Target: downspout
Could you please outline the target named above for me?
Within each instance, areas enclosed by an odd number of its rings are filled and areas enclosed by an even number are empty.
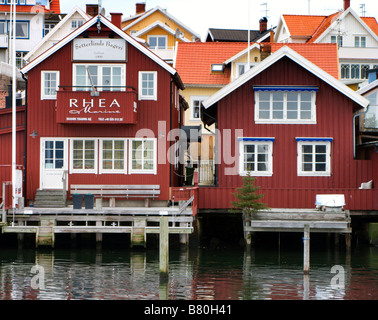
[[[28,102],[28,78],[26,78],[24,74],[21,71],[21,75],[23,79],[25,82],[25,114],[24,125],[25,131],[24,136],[25,134],[24,143],[24,166],[23,181],[23,185],[24,193],[23,191],[24,199],[25,199],[27,183],[26,182],[27,176],[26,172],[27,164],[27,136],[28,138],[27,131],[27,116],[28,106],[27,108]]]
[[[368,105],[365,109],[364,107],[364,111],[360,112],[357,113],[353,115],[353,159],[356,159],[356,133],[355,124],[356,118],[362,116],[360,115],[364,115],[368,112],[369,108],[370,105]]]

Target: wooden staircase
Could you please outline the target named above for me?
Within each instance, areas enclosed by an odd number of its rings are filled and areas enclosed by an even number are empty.
[[[66,199],[64,190],[42,190],[38,189],[36,193],[35,198],[34,207],[39,208],[62,208],[66,207]]]

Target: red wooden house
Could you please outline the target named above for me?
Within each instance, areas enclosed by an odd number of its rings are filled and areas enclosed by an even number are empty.
[[[179,127],[181,120],[179,90],[184,88],[176,71],[139,42],[120,30],[121,14],[112,14],[112,22],[100,15],[93,18],[24,67],[21,71],[28,77],[26,143],[27,147],[25,200],[33,200],[38,189],[70,189],[73,184],[102,185],[160,185],[159,200],[169,200],[169,188],[176,183],[174,168],[167,157],[170,153],[172,143],[169,133],[171,129]]]
[[[293,50],[286,46],[279,49],[259,64],[219,91],[202,104],[202,120],[206,126],[216,124],[217,166],[215,187],[201,187],[199,192],[199,209],[228,209],[236,188],[241,186],[243,176],[250,172],[264,195],[263,201],[271,208],[315,208],[316,194],[345,194],[346,209],[355,210],[378,210],[377,189],[359,189],[362,183],[372,180],[374,175],[374,160],[354,160],[353,114],[366,110],[369,102],[325,71]]]

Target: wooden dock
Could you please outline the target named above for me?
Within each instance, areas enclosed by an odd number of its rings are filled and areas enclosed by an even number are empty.
[[[160,217],[163,215],[168,216],[170,234],[178,234],[183,235],[182,242],[186,241],[186,235],[193,233],[193,223],[195,218],[190,208],[183,210],[177,207],[122,207],[95,209],[82,209],[76,210],[71,207],[61,208],[35,208],[29,207],[22,210],[15,210],[14,216],[10,214],[8,217],[8,223],[2,227],[4,233],[34,233],[36,236],[36,247],[44,245],[54,247],[55,238],[55,234],[64,233],[92,233],[97,234],[96,241],[101,241],[101,235],[105,233],[128,233],[131,237],[131,246],[146,246],[147,234],[160,234]]]

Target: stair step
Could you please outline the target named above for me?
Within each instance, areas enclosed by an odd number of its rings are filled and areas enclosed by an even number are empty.
[[[34,207],[45,208],[59,208],[66,207],[66,201],[63,190],[42,190],[38,189],[36,193],[34,203]]]

